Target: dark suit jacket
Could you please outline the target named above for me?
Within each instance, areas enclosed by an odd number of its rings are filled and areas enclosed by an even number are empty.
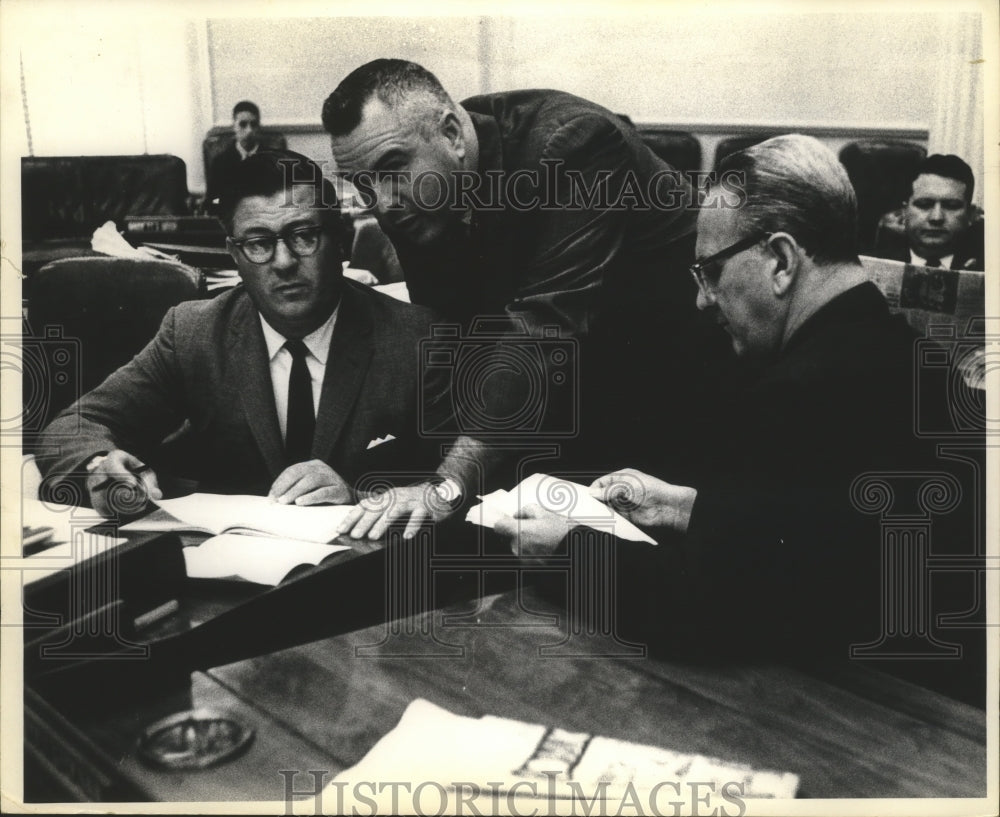
[[[853,480],[867,472],[883,472],[896,517],[917,513],[917,498],[906,495],[907,474],[953,473],[962,485],[959,508],[933,515],[933,553],[975,553],[976,496],[983,497],[969,466],[936,454],[937,440],[917,436],[914,424],[933,429],[948,421],[947,400],[970,406],[976,401],[951,393],[949,385],[926,368],[914,384],[915,336],[902,317],[890,315],[884,298],[874,284],[864,283],[833,299],[800,327],[775,360],[751,374],[727,406],[725,421],[701,441],[707,455],[686,537],[654,532],[660,546],[616,541],[619,631],[654,648],[691,651],[708,656],[770,652],[791,659],[807,654],[846,659],[849,645],[877,640],[883,628],[882,600],[890,590],[884,585],[882,536],[890,522],[864,504],[879,505],[880,488],[852,494]],[[933,596],[934,614],[963,611],[976,606],[969,574],[957,586],[965,597],[948,602],[939,583]],[[929,662],[947,673],[949,662]],[[975,446],[978,438],[966,435],[962,442]],[[929,582],[920,590],[927,605]],[[915,402],[915,385],[920,386],[918,413]]]
[[[950,266],[951,270],[964,270],[985,271],[984,234],[985,220],[979,220],[971,225],[958,239]],[[904,233],[897,233],[887,230],[880,230],[873,253],[879,257],[910,263],[910,250]]]
[[[392,236],[413,302],[432,306],[446,318],[464,323],[474,316],[500,314],[522,319],[533,337],[543,337],[543,326],[558,327],[562,337],[577,338],[580,370],[571,383],[562,421],[555,419],[554,426],[571,427],[584,438],[605,437],[624,464],[628,452],[643,453],[659,429],[685,425],[674,412],[693,399],[692,374],[700,371],[706,350],[728,355],[728,341],[717,327],[705,321],[695,308],[696,288],[685,268],[693,261],[695,211],[688,207],[689,182],[656,156],[622,118],[589,101],[553,90],[525,90],[473,97],[464,101],[478,136],[480,187],[474,191],[471,225],[459,224],[433,248],[414,247],[398,236]],[[496,408],[499,417],[516,413],[521,397],[515,385],[507,384],[484,398],[499,406],[515,395],[507,409]],[[627,402],[617,398],[623,382],[636,391]],[[673,399],[675,386],[686,398]],[[548,381],[560,375],[547,369]]]
[[[139,355],[59,416],[46,430],[38,462],[50,491],[68,475],[75,474],[95,454],[117,446],[178,477],[197,480],[201,491],[264,494],[287,465],[274,404],[266,349],[258,314],[241,286],[212,300],[185,302],[167,312],[158,334]],[[321,394],[312,454],[332,466],[351,486],[367,474],[392,469],[404,483],[433,469],[440,457],[436,444],[425,450],[418,438],[419,341],[428,335],[432,317],[430,310],[405,304],[345,279]],[[398,438],[368,451],[368,443],[389,433]],[[160,445],[170,435],[172,444]]]

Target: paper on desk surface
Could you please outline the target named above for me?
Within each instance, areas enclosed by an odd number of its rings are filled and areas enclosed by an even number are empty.
[[[106,521],[91,509],[24,498],[22,502],[22,525],[34,528],[49,527],[53,529],[52,546],[25,559],[30,571],[25,574],[25,581],[36,581],[126,542],[125,538],[118,538],[87,532],[86,528]]]
[[[275,586],[294,568],[306,564],[317,565],[324,559],[335,553],[351,549],[344,545],[330,545],[298,540],[237,534],[222,534],[211,538],[197,546],[184,548],[183,552],[188,578],[221,578],[238,577],[251,582]]]
[[[110,256],[143,259],[149,258],[176,261],[177,257],[149,247],[134,248],[118,231],[114,221],[107,221],[100,227],[96,229],[92,237],[91,244],[93,250]]]
[[[410,782],[410,793],[422,782],[432,781],[449,794],[451,807],[458,805],[456,797],[468,798],[470,784],[481,787],[481,806],[489,809],[493,791],[514,792],[544,806],[535,812],[518,804],[518,814],[575,813],[581,797],[603,792],[605,804],[594,813],[612,813],[627,800],[629,790],[648,793],[660,784],[695,782],[702,791],[720,792],[725,784],[741,786],[743,798],[794,798],[799,782],[795,774],[753,769],[745,765],[697,755],[492,716],[477,718],[459,716],[420,698],[409,704],[396,728],[383,737],[359,763],[338,775],[324,791],[324,806],[352,814],[354,790],[378,800],[378,813],[413,813],[415,802],[404,793],[393,803],[389,791],[378,792],[379,781]],[[375,790],[360,784],[374,781]],[[458,813],[450,808],[442,813]],[[497,813],[481,809],[480,813]]]
[[[348,514],[353,506],[308,506],[282,505],[269,498],[260,496],[195,493],[185,497],[156,501],[157,505],[179,521],[139,520],[121,528],[126,531],[133,530],[199,530],[217,534],[238,531],[313,542],[326,543],[336,536],[341,522]]]
[[[466,520],[492,529],[501,516],[513,516],[521,508],[533,504],[576,521],[591,528],[612,533],[618,538],[633,541],[641,541],[656,545],[656,541],[607,505],[591,495],[588,487],[563,479],[537,473],[522,481],[510,491],[498,490],[481,497],[482,503],[469,509]]]

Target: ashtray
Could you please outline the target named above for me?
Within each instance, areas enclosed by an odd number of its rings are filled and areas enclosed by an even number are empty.
[[[175,714],[154,723],[144,730],[139,740],[138,751],[140,758],[149,765],[169,769],[201,769],[215,765],[240,754],[254,738],[254,730],[234,720],[231,716],[207,709],[196,709]]]

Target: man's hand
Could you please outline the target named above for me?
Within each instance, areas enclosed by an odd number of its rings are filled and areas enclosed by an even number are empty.
[[[353,493],[345,481],[329,465],[317,459],[290,465],[276,479],[270,488],[268,496],[281,504],[312,505],[321,503],[340,504],[350,504],[353,500]]]
[[[694,488],[673,485],[634,469],[624,469],[596,479],[590,487],[590,494],[606,503],[633,523],[645,527],[669,528],[682,533],[687,530],[697,492]]]
[[[454,509],[438,496],[433,483],[424,482],[409,486],[389,489],[369,496],[360,502],[345,519],[340,528],[340,533],[350,532],[352,538],[359,539],[367,535],[369,539],[376,540],[382,537],[394,521],[410,516],[403,534],[403,539],[412,539],[425,521],[439,521],[450,515]]]
[[[150,499],[161,499],[162,495],[157,478],[152,469],[130,453],[119,449],[113,449],[106,455],[95,457],[87,466],[89,472],[86,483],[92,507],[103,517],[125,516],[134,515],[141,511]]]
[[[511,538],[510,545],[513,553],[521,557],[533,557],[538,558],[551,555],[559,544],[576,524],[572,520],[544,509],[536,504],[529,504],[518,510],[514,517],[504,516],[497,520],[494,529],[497,533]]]

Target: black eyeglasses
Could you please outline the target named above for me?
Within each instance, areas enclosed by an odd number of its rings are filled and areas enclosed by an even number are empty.
[[[706,292],[717,282],[710,280],[712,276],[707,273],[708,268],[749,248],[764,240],[768,239],[774,234],[768,231],[760,231],[744,238],[716,253],[693,264],[688,268],[701,290]]]
[[[278,240],[282,241],[291,253],[297,257],[304,257],[313,255],[318,249],[323,230],[321,226],[311,226],[297,228],[270,235],[256,236],[240,240],[230,239],[231,243],[238,248],[251,263],[260,264],[270,262],[274,256]]]

